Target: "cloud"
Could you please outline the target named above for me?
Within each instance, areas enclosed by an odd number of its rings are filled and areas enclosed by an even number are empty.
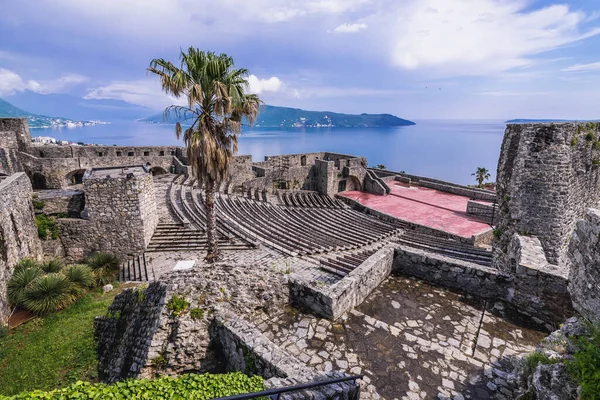
[[[354,33],[367,28],[367,25],[364,23],[356,23],[352,24],[348,23],[344,23],[344,24],[337,26],[334,30],[334,32],[339,33]]]
[[[581,64],[577,64],[561,70],[561,71],[566,72],[582,72],[595,71],[600,70],[600,62],[595,62],[597,63]]]
[[[538,92],[532,92],[512,91],[489,91],[485,92],[481,92],[475,93],[477,95],[492,96],[496,97],[501,96],[530,96],[547,95],[552,93],[550,92],[546,92],[542,91]]]
[[[7,69],[0,68],[0,95],[10,95],[20,91],[29,90],[42,94],[59,93],[63,90],[71,86],[87,82],[90,78],[76,74],[66,74],[59,78],[50,80],[24,80],[19,74]]]
[[[268,79],[261,79],[254,75],[250,75],[248,78],[248,92],[256,94],[260,94],[264,92],[277,92],[281,90],[283,86],[283,82],[277,77],[272,77]]]
[[[588,17],[580,12],[571,11],[567,5],[555,5],[533,10],[527,8],[528,2],[520,0],[465,0],[459,1],[437,0],[417,0],[396,14],[392,22],[391,58],[394,65],[408,70],[423,69],[435,69],[449,75],[488,75],[518,67],[525,67],[535,64],[534,56],[600,34],[600,27],[583,31],[582,26]]]

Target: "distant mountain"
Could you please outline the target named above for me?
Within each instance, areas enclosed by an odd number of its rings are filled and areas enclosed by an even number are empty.
[[[337,113],[326,111],[308,111],[300,109],[263,105],[259,114],[255,126],[265,128],[293,128],[316,127],[382,127],[403,126],[416,125],[411,121],[402,119],[390,114],[362,114],[358,115]],[[174,123],[178,121],[172,117],[170,120],[165,121],[162,113],[139,120],[143,122],[156,123]]]
[[[41,94],[30,91],[23,91],[5,98],[16,106],[23,109],[29,110],[34,113],[45,115],[58,115],[75,120],[92,120],[113,121],[134,120],[142,118],[156,111],[155,110],[140,106],[131,104],[121,100],[97,99],[85,99],[71,95],[61,94]]]
[[[24,117],[28,119],[29,128],[60,128],[67,127],[86,126],[103,124],[103,122],[97,121],[81,121],[58,117],[52,117],[30,113],[21,109],[2,99],[0,99],[0,118],[22,118]]]
[[[591,120],[574,120],[554,119],[513,119],[505,121],[505,123],[517,123],[515,124],[524,123],[542,123],[563,122],[588,122]],[[593,121],[597,121],[599,120],[595,120]]]

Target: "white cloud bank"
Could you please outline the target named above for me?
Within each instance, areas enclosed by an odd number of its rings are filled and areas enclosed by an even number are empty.
[[[347,23],[335,27],[334,32],[339,33],[355,33],[367,28],[367,24],[363,23],[355,23],[353,24]]]
[[[29,90],[42,94],[57,93],[71,86],[87,82],[90,79],[82,75],[72,74],[67,74],[59,78],[50,80],[25,80],[18,74],[11,70],[0,68],[0,95],[10,95],[20,91]]]
[[[526,9],[530,2],[519,0],[462,0],[458,1],[438,0],[417,0],[398,10],[393,20],[393,31],[391,43],[391,57],[393,64],[404,69],[438,68],[448,75],[487,75],[514,68],[531,66],[535,62],[531,57],[540,53],[556,49],[574,42],[600,34],[600,27],[584,31],[581,26],[590,18],[583,13],[570,10],[568,5],[554,5],[533,10]]]
[[[283,87],[283,82],[279,78],[275,77],[271,77],[268,79],[261,79],[254,75],[250,75],[248,78],[248,92],[256,94],[260,94],[264,92],[276,92],[280,91]]]

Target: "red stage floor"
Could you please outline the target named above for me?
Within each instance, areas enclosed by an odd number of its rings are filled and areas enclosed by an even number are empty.
[[[473,235],[478,234],[490,229],[489,225],[471,217],[466,214],[467,203],[470,198],[421,187],[410,187],[398,182],[389,182],[391,193],[386,196],[382,196],[356,191],[348,191],[339,194],[357,201],[361,204],[371,208],[407,221],[423,225],[460,236],[469,238]]]

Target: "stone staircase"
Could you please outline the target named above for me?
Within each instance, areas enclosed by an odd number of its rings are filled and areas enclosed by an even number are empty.
[[[147,253],[160,252],[187,251],[203,251],[207,249],[207,237],[205,232],[191,228],[187,228],[182,225],[173,223],[160,223],[157,227],[149,244],[146,250]],[[252,245],[238,241],[234,242],[221,237],[218,242],[220,250],[242,250],[254,248]]]

